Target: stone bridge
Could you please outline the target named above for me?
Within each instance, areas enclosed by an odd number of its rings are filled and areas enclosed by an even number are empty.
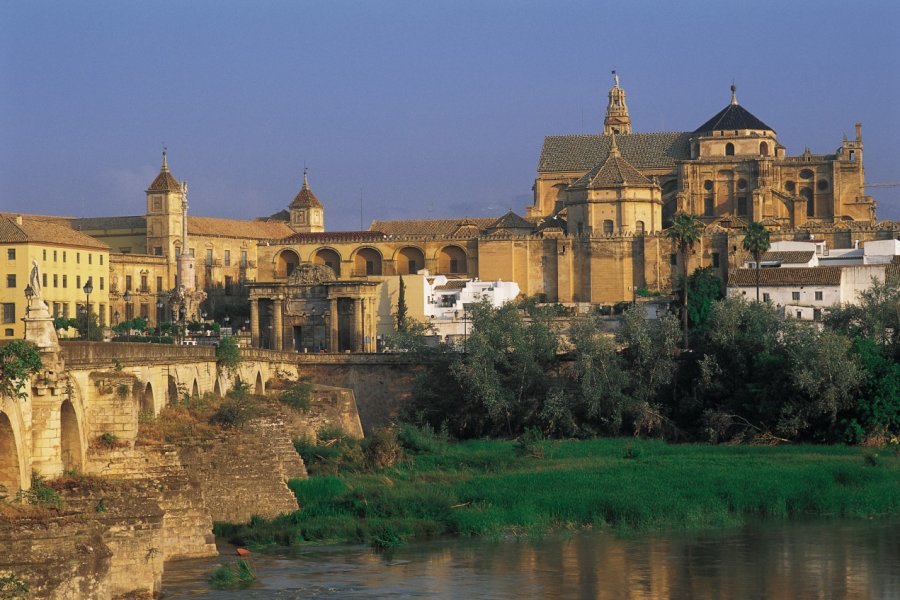
[[[239,382],[246,383],[255,394],[265,393],[268,382],[280,375],[310,377],[315,384],[353,389],[364,428],[387,423],[396,413],[398,405],[410,395],[418,365],[406,354],[303,354],[256,349],[242,349],[242,360],[234,377],[218,368],[213,347],[101,342],[67,342],[58,346],[59,352],[41,351],[45,368],[28,382],[26,399],[0,398],[0,496],[13,497],[18,489],[29,489],[32,472],[52,478],[68,470],[99,475],[100,466],[91,462],[89,448],[103,436],[134,446],[141,420],[158,415],[161,409],[187,396],[199,397],[206,393],[224,395]]]

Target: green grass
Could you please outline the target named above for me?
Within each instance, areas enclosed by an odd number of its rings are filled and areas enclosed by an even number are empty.
[[[249,561],[242,559],[238,559],[235,563],[224,565],[220,565],[211,575],[208,581],[211,587],[218,589],[238,589],[246,587],[252,584],[256,579],[256,575]]]
[[[255,519],[247,526],[217,525],[217,533],[238,544],[256,546],[271,544],[289,545],[310,541],[367,543],[386,550],[406,540],[448,535],[475,536],[538,535],[561,528],[610,527],[621,533],[734,526],[761,519],[777,520],[815,516],[857,518],[900,513],[900,457],[895,449],[879,450],[832,446],[790,446],[772,447],[683,445],[628,439],[600,439],[585,441],[542,442],[544,458],[522,453],[512,441],[478,441],[437,445],[435,451],[409,455],[401,465],[376,472],[346,473],[289,482],[302,510],[272,521]]]

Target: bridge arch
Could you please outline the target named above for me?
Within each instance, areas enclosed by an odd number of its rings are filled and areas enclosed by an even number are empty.
[[[179,399],[178,387],[176,379],[173,375],[169,374],[167,377],[167,405],[173,405],[177,403]]]
[[[265,387],[262,380],[261,372],[257,370],[255,386],[254,389],[254,394],[259,395],[263,395],[265,392]]]
[[[156,416],[156,407],[152,384],[148,381],[140,396],[140,402],[139,411],[141,415],[150,416]]]
[[[191,390],[191,397],[195,399],[199,398],[200,397],[200,393],[198,381],[195,377],[193,383]]]
[[[82,442],[82,424],[79,419],[74,406],[70,399],[65,399],[60,406],[60,448],[63,471],[82,471],[84,464],[84,446]]]
[[[217,377],[216,376],[213,390],[213,394],[217,397],[222,397],[222,390],[219,377]]]
[[[25,469],[24,458],[21,440],[9,416],[4,412],[0,411],[0,496],[5,495],[7,499],[14,498],[17,491],[26,485],[23,476]]]

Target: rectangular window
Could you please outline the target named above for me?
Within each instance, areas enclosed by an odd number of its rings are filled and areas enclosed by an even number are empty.
[[[14,330],[11,328],[7,328],[3,331],[5,332],[5,336],[10,337],[12,337],[14,334]]]
[[[67,303],[61,303],[62,309],[62,316],[65,318],[69,318],[69,304]]]
[[[144,293],[148,293],[149,291],[148,280],[148,276],[146,275],[141,275],[141,287],[140,291]]]
[[[88,264],[92,264],[92,254],[88,253]],[[102,262],[101,263],[102,265]]]
[[[770,294],[768,293],[763,293],[762,296],[764,302],[770,302]]]
[[[60,303],[56,302],[54,302],[52,308],[52,313],[54,318],[60,317],[61,313],[61,307]]]
[[[241,256],[240,260],[241,260],[240,266],[244,268],[248,267],[248,260],[247,251],[245,250],[241,250]]]
[[[747,215],[747,198],[742,196],[737,198],[737,215]]]
[[[76,276],[76,288],[81,288],[81,278],[80,276]]]
[[[156,279],[156,291],[158,292],[162,292],[163,290],[163,279],[161,276],[157,276]]]
[[[205,260],[206,266],[212,266],[213,260],[213,253],[212,249],[207,249],[206,252]]]
[[[53,262],[57,262],[58,256],[58,254],[56,250],[53,250]]]
[[[149,319],[149,305],[146,303],[141,303],[140,308],[140,316],[145,319]]]
[[[792,300],[795,301],[799,301],[800,299],[800,292],[792,292]]]
[[[57,274],[53,274],[53,287],[56,288],[58,287],[58,276]]]
[[[14,274],[7,274],[7,287],[10,288],[16,288],[16,275]]]
[[[816,291],[815,294],[815,300],[820,301],[824,300],[823,299],[823,292],[821,291]]]
[[[42,276],[42,287],[46,288],[48,285],[48,278],[47,273],[43,273]]]
[[[104,258],[101,254],[99,257],[99,264],[102,265],[104,264]]]
[[[68,252],[64,251],[62,253],[62,262],[64,262],[65,263],[67,259],[67,253]]]
[[[704,200],[704,216],[714,216],[714,199],[711,197],[706,197]]]
[[[195,256],[195,249],[193,248],[189,248],[189,253],[190,257],[194,258]]]
[[[162,256],[163,252],[163,250],[162,246],[155,246],[154,249],[154,255],[158,256]]]
[[[375,270],[374,267],[374,262],[372,261],[368,261],[367,259],[366,264],[366,275],[373,275]],[[453,268],[452,263],[454,261],[451,261],[451,272],[453,272]]]
[[[3,323],[15,323],[15,303],[3,303]]]
[[[712,267],[715,268],[719,268],[720,266],[720,257],[719,253],[712,253]]]
[[[224,265],[229,267],[231,263],[230,258],[230,251],[228,250],[224,250]]]
[[[76,264],[80,264],[80,252],[77,252],[76,255]]]
[[[106,326],[106,308],[105,304],[100,303],[98,310],[98,318],[100,326]]]
[[[125,320],[130,320],[134,318],[134,308],[133,303],[128,303],[126,304],[125,305]]]
[[[126,291],[131,291],[132,289],[132,276],[130,275],[126,275]]]
[[[104,284],[105,284],[103,275],[99,279],[99,288],[100,290],[104,290]]]
[[[16,256],[16,249],[12,248],[11,248],[7,250],[7,256],[8,260],[15,260]]]
[[[62,276],[62,286],[63,288],[67,288],[67,276],[68,275],[64,274]]]
[[[48,250],[44,249],[42,251],[42,258],[45,262],[47,259],[47,251]]]
[[[670,265],[674,266],[677,265],[677,254],[673,253],[671,254],[670,255]]]

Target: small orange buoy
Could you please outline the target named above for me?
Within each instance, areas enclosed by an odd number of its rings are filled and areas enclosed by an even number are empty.
[[[236,549],[236,552],[239,556],[244,557],[251,555],[251,551],[245,548],[240,547]]]

